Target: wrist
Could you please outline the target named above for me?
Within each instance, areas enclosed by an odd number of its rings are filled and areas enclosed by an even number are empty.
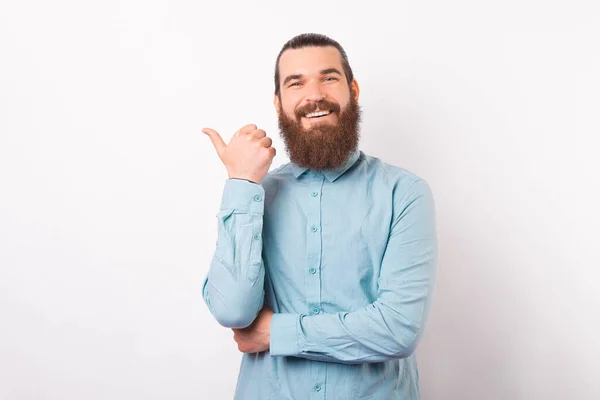
[[[233,175],[229,175],[229,179],[233,179],[244,180],[250,182],[250,183],[259,184],[261,180],[256,178],[257,177],[239,176]]]
[[[228,179],[239,180],[243,180],[248,182],[250,183],[257,184],[259,183],[248,179],[242,178],[230,178]]]

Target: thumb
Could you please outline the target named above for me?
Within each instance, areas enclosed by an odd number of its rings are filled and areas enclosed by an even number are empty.
[[[205,128],[201,131],[207,135],[208,135],[216,150],[219,155],[220,156],[225,149],[226,148],[226,144],[225,143],[218,132],[210,128]]]

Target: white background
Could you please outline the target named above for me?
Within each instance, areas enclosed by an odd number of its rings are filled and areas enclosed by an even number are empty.
[[[345,47],[362,90],[360,100],[364,113],[361,150],[426,178],[436,197],[441,255],[437,287],[428,329],[417,352],[424,400],[600,399],[600,250],[599,183],[600,15],[596,1],[427,1],[293,2],[114,1],[93,2],[1,0],[0,9],[0,399],[113,399],[229,399],[233,396],[240,358],[230,331],[216,324],[201,298],[201,286],[216,244],[216,216],[226,173],[201,127],[217,128],[226,140],[241,126],[255,122],[272,136],[279,151],[272,167],[288,162],[278,131],[272,101],[274,60],[281,46],[295,34],[314,31],[330,35]]]

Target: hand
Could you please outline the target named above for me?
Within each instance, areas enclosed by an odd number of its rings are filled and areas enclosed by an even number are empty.
[[[232,329],[234,333],[234,340],[237,342],[239,351],[246,353],[254,353],[268,350],[270,346],[270,326],[273,313],[269,308],[263,307],[254,321],[250,326],[242,329]]]
[[[212,142],[221,160],[224,164],[228,172],[230,178],[235,178],[246,179],[256,183],[260,183],[268,171],[276,152],[275,148],[272,145],[272,139],[266,136],[265,130],[257,129],[257,125],[251,124],[243,127],[234,134],[229,144],[225,144],[219,133],[212,129],[208,128],[204,128],[202,132],[208,135]]]

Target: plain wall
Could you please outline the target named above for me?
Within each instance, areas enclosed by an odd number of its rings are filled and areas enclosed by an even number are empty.
[[[361,89],[363,116],[361,150],[407,169],[429,181],[436,198],[441,255],[436,291],[428,328],[417,351],[423,400],[600,399],[600,290],[599,144],[600,76],[600,15],[597,2],[499,1],[236,2],[109,0],[101,2],[1,0],[0,5],[0,400],[231,399],[241,358],[230,331],[217,325],[201,298],[201,286],[215,247],[218,209],[226,173],[201,127],[216,128],[226,140],[241,126],[254,122],[271,136],[278,151],[272,168],[287,162],[272,103],[274,59],[283,43],[296,34],[313,31],[329,35],[345,46]]]

